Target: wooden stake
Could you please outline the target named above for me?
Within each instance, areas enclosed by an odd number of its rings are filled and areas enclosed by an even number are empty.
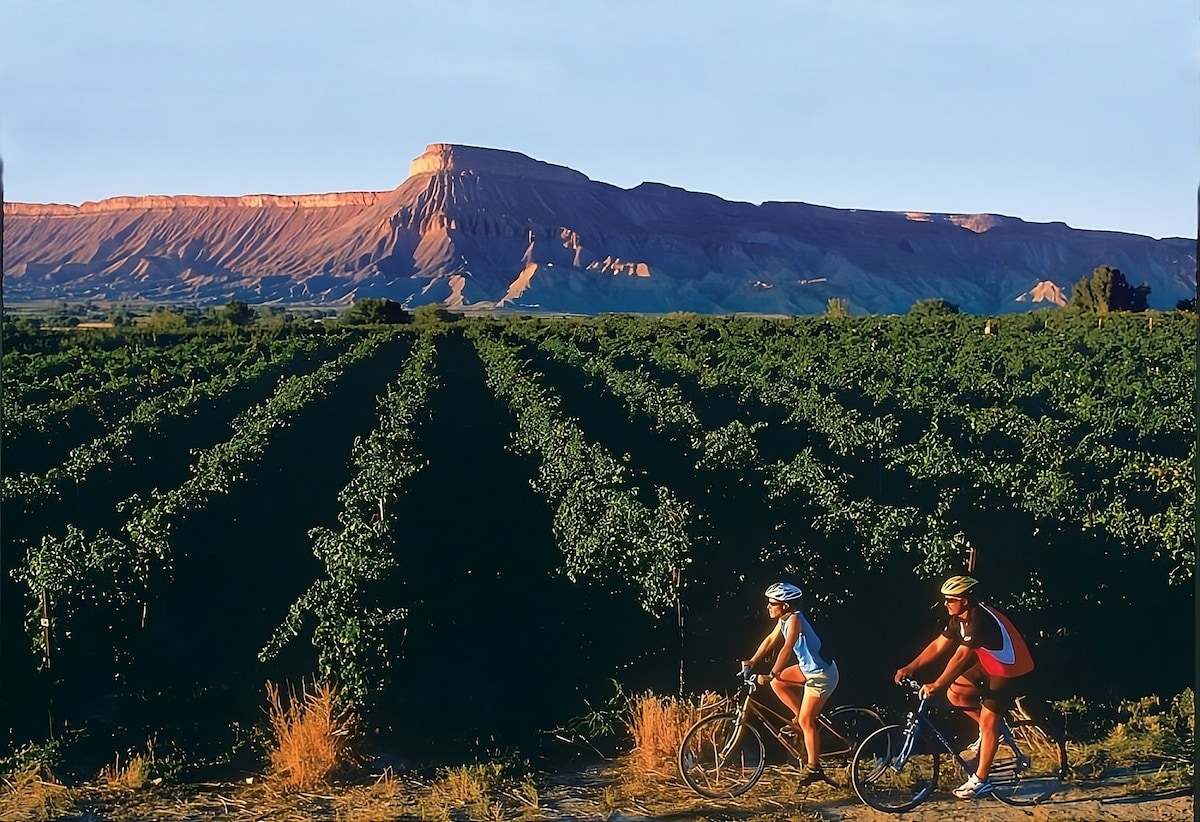
[[[41,607],[42,611],[41,624],[43,631],[44,655],[45,666],[48,671],[51,667],[51,628],[49,598],[47,590],[43,587],[41,591]]]

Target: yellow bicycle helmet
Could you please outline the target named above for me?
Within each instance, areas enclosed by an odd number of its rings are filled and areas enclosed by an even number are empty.
[[[944,596],[963,596],[969,589],[978,584],[979,581],[969,576],[961,575],[957,575],[948,579],[941,588],[941,594]]]

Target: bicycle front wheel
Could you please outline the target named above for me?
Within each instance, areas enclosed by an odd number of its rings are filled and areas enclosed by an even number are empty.
[[[730,713],[717,715],[703,719],[691,728],[682,742],[678,757],[681,776],[688,785],[700,795],[711,798],[735,797],[750,789],[762,775],[765,765],[765,749],[761,736],[755,728],[738,721],[738,715]]]
[[[1021,806],[1036,805],[1060,790],[1068,771],[1067,751],[1062,735],[1049,733],[1034,720],[1018,720],[1009,722],[1009,729],[1019,751],[1015,751],[1002,740],[999,745],[989,776],[996,797],[1007,804]]]
[[[936,787],[939,773],[939,757],[936,740],[919,733],[910,743],[906,728],[900,725],[891,725],[882,728],[866,737],[855,752],[850,764],[850,783],[860,799],[872,808],[889,813],[901,813],[912,809],[927,799]]]
[[[872,733],[884,727],[884,722],[873,709],[855,706],[842,706],[821,717],[819,738],[821,743],[820,761],[827,775],[840,787],[848,784],[850,764],[854,753],[863,740]]]

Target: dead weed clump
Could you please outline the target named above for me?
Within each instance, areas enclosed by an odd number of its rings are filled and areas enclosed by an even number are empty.
[[[417,815],[423,820],[446,822],[451,819],[488,820],[495,822],[514,820],[534,821],[542,818],[542,796],[533,777],[530,773],[520,773],[504,762],[475,764],[440,769],[437,777],[421,793],[416,802]]]
[[[633,749],[629,758],[629,765],[635,777],[645,778],[675,772],[678,751],[684,737],[693,724],[720,702],[721,698],[716,693],[706,692],[698,697],[688,700],[669,696],[663,697],[648,693],[631,700],[626,723],[633,741]]]
[[[302,684],[299,696],[289,685],[287,704],[283,702],[278,688],[269,681],[266,686],[268,698],[268,715],[275,742],[268,745],[269,769],[268,778],[272,784],[286,792],[311,791],[328,783],[332,776],[353,762],[350,746],[350,732],[355,718],[338,708],[336,689],[326,684],[313,684],[311,691]]]
[[[108,790],[122,792],[135,791],[144,787],[150,780],[151,761],[146,757],[138,754],[129,758],[122,767],[119,754],[112,766],[106,766],[100,771],[99,780]]]
[[[444,769],[430,786],[428,794],[421,803],[421,815],[423,819],[440,820],[450,820],[452,810],[465,809],[470,819],[498,819],[503,817],[502,806],[493,798],[501,783],[502,766],[495,764],[476,764]]]
[[[75,792],[61,784],[49,771],[39,765],[33,765],[2,777],[3,790],[0,794],[0,820],[34,820],[38,822],[59,818],[74,807]]]

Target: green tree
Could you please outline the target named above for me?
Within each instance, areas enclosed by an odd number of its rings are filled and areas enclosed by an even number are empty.
[[[245,302],[238,300],[233,300],[216,312],[216,319],[221,324],[242,327],[249,325],[254,322],[257,316],[253,309]]]
[[[926,299],[917,301],[910,309],[909,314],[916,316],[938,316],[958,314],[960,311],[959,306],[944,299],[938,298],[933,299]]]
[[[460,316],[444,308],[441,304],[431,303],[416,308],[413,313],[413,323],[419,325],[433,325],[457,321]]]
[[[114,327],[128,327],[132,326],[134,317],[133,313],[127,309],[117,309],[110,312],[107,319],[112,323]]]
[[[1085,276],[1074,286],[1068,307],[1078,310],[1098,314],[1106,314],[1112,311],[1128,311],[1139,312],[1147,310],[1148,306],[1147,298],[1151,290],[1148,285],[1132,287],[1119,269],[1106,265],[1096,267],[1090,277]]]
[[[830,298],[827,303],[826,316],[833,318],[845,318],[850,316],[850,303],[848,299],[842,298]]]
[[[143,322],[143,326],[146,330],[155,335],[164,334],[175,334],[185,332],[188,326],[188,322],[185,316],[172,308],[164,306],[158,306]]]
[[[410,322],[410,315],[401,304],[385,298],[362,298],[354,301],[353,306],[342,316],[342,322],[349,325],[400,324]]]

